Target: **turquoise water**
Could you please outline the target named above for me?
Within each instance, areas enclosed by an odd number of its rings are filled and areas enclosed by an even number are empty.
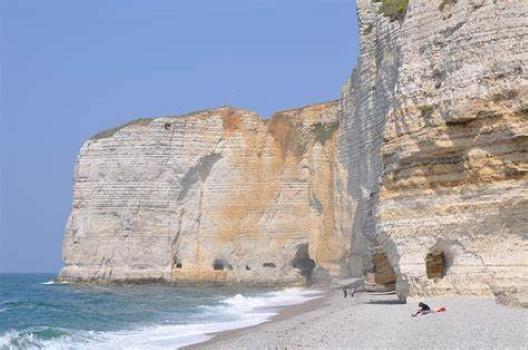
[[[81,348],[98,349],[112,349],[119,348],[136,349],[173,348],[210,339],[208,333],[253,325],[264,322],[274,315],[279,307],[303,302],[316,296],[316,291],[294,288],[279,290],[268,290],[234,287],[199,287],[188,288],[154,284],[142,285],[90,286],[53,283],[54,274],[0,274],[0,349],[77,349]]]

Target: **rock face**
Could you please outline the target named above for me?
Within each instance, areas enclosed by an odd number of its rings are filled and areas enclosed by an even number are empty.
[[[87,141],[81,149],[76,170],[73,208],[67,227],[63,250],[65,266],[61,273],[61,279],[74,280],[120,281],[161,280],[182,282],[302,283],[309,280],[349,274],[347,260],[351,244],[350,211],[354,208],[345,191],[346,173],[336,160],[338,103],[335,101],[277,113],[265,121],[253,112],[227,107],[189,114],[185,116],[138,120],[122,127],[104,132]]]
[[[65,238],[63,279],[86,280],[127,280],[162,279],[170,281],[211,282],[293,283],[367,273],[367,280],[375,289],[395,285],[400,297],[453,293],[497,295],[510,301],[528,293],[528,2],[524,0],[358,0],[362,49],[357,68],[343,89],[341,100],[278,113],[265,122],[256,113],[225,107],[176,118],[143,119],[89,139],[81,150],[76,171],[74,203]]]
[[[397,275],[397,290],[402,297],[451,293],[513,295],[527,293],[528,284],[528,1],[457,0],[451,1],[410,0],[403,19],[392,21],[390,16],[378,13],[386,1],[358,0],[358,8],[361,25],[362,52],[357,69],[343,90],[343,139],[340,155],[349,170],[348,187],[358,209],[354,221],[354,235],[364,234],[374,247],[381,247]],[[427,279],[426,260],[428,254],[444,256],[443,278]]]

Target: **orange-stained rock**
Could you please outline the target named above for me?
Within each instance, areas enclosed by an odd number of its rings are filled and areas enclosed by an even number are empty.
[[[347,175],[336,159],[337,126],[339,122],[338,101],[275,113],[269,120],[263,120],[255,113],[239,109],[224,107],[177,117],[159,118],[134,122],[96,136],[85,143],[79,155],[75,178],[74,205],[68,223],[64,246],[65,265],[61,273],[61,279],[108,281],[122,280],[126,281],[159,279],[178,282],[301,283],[349,274],[347,263],[351,245],[351,214],[354,208],[343,187]],[[292,260],[303,250],[302,258],[297,258],[294,268]]]
[[[343,139],[339,141],[341,155],[348,172],[350,194],[357,206],[353,231],[362,233],[375,245],[379,244],[397,276],[397,291],[401,298],[451,294],[496,295],[521,300],[528,295],[528,70],[528,1],[416,0],[405,3],[405,15],[393,21],[381,12],[382,1],[357,0],[361,37],[361,55],[356,70],[343,90],[343,121],[341,125]],[[433,264],[429,279],[426,256],[444,254],[445,264]]]

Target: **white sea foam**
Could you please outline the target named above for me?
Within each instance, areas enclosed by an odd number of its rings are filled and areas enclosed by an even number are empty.
[[[64,281],[58,281],[50,280],[50,281],[39,283],[41,285],[54,285],[59,284],[57,285],[66,284],[70,284],[70,282]]]
[[[289,288],[283,290],[265,293],[260,295],[248,297],[241,294],[236,295],[223,301],[223,303],[231,306],[236,310],[244,312],[251,312],[265,308],[275,308],[283,306],[299,304],[317,297],[320,292],[315,290],[309,290],[298,288]]]
[[[31,332],[10,331],[0,336],[0,349],[81,349],[85,350],[92,349],[102,350],[119,349],[172,349],[205,341],[211,338],[210,333],[251,326],[260,323],[260,319],[231,322],[209,323],[200,324],[155,326],[132,330],[113,332],[100,332],[76,331],[71,334],[52,339],[40,339]]]
[[[14,344],[15,340],[19,337],[19,333],[15,331],[8,331],[0,336],[0,349],[10,349]]]
[[[10,331],[0,336],[0,350],[5,348],[26,349],[40,348],[51,349],[145,349],[157,349],[176,348],[205,341],[211,338],[211,333],[247,327],[262,323],[270,319],[276,313],[277,308],[289,305],[299,304],[317,297],[318,291],[308,290],[297,288],[290,288],[278,291],[265,293],[253,296],[245,296],[241,294],[223,300],[217,305],[202,308],[204,319],[210,319],[215,321],[190,324],[148,326],[137,329],[109,332],[75,331],[66,332],[60,337],[49,339],[39,339],[30,331],[21,332],[15,331]],[[223,316],[229,315],[230,321],[220,321]]]
[[[205,341],[211,338],[211,333],[252,326],[262,322],[262,318],[256,318],[239,321],[180,325],[169,325],[145,327],[141,329],[112,332],[75,331],[70,334],[52,339],[39,339],[33,332],[8,331],[0,336],[0,349],[81,349],[85,350],[92,349],[104,350],[117,349],[172,349]]]
[[[41,285],[51,285],[55,284],[55,281],[52,280],[50,281],[39,283]]]
[[[96,341],[95,332],[84,331],[80,332],[74,332],[68,335],[68,332],[64,331],[67,335],[47,340],[39,338],[36,334],[29,330],[23,331],[16,331],[12,330],[0,335],[0,349],[70,349],[74,349],[88,344],[94,341]]]

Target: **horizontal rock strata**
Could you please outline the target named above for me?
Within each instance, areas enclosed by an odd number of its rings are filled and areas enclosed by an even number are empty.
[[[513,302],[528,294],[528,4],[525,0],[358,0],[362,51],[356,69],[343,88],[341,100],[273,114],[268,121],[249,111],[225,107],[184,116],[140,120],[102,133],[87,141],[80,152],[75,179],[74,203],[65,238],[63,280],[126,280],[161,279],[169,281],[209,282],[296,283],[366,273],[369,284],[387,289],[395,284],[399,297],[445,294],[496,295]]]
[[[228,107],[193,113],[185,116],[138,120],[116,129],[106,131],[87,141],[81,149],[76,170],[73,209],[68,222],[63,251],[65,264],[60,277],[69,280],[134,281],[159,279],[175,282],[303,283],[307,280],[319,280],[348,273],[347,258],[350,254],[351,238],[350,218],[354,207],[344,188],[346,172],[336,160],[336,139],[338,124],[338,102],[331,102],[276,113],[268,120],[263,120],[256,113]]]
[[[351,194],[358,200],[357,226],[375,245],[380,244],[398,276],[398,291],[402,297],[451,293],[511,295],[526,293],[528,282],[528,1],[459,0],[455,1],[409,1],[403,18],[395,20],[380,12],[383,1],[360,0],[358,6],[361,22],[362,52],[358,68],[344,90],[344,135],[349,135],[342,144],[341,153],[348,165]],[[443,278],[427,278],[426,263],[428,253],[444,256]]]

